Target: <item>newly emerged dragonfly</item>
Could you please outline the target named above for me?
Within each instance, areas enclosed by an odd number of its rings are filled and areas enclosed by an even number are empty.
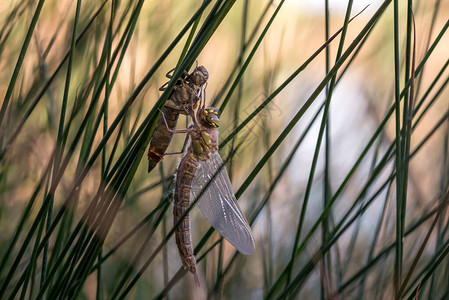
[[[205,108],[203,102],[195,116],[193,103],[188,111],[193,123],[190,127],[184,130],[173,130],[166,128],[172,133],[187,133],[183,149],[189,144],[187,149],[178,166],[174,196],[174,225],[183,215],[189,206],[191,193],[196,200],[199,196],[197,203],[201,211],[211,225],[240,252],[247,255],[254,253],[255,249],[255,243],[248,223],[237,204],[230,180],[223,162],[218,152],[218,141],[219,111],[213,107]],[[199,281],[196,268],[196,263],[191,240],[189,215],[187,214],[177,228],[175,234],[176,242],[183,265],[194,275],[195,281],[199,286]],[[165,120],[164,113],[161,118]]]
[[[170,142],[172,137],[170,130],[173,130],[176,126],[179,114],[187,115],[185,107],[190,105],[193,102],[195,106],[200,99],[203,85],[207,82],[209,76],[208,72],[204,66],[197,66],[191,74],[189,74],[185,71],[178,81],[166,102],[163,110],[166,120],[167,128],[162,118],[159,118],[150,142],[148,153],[149,166],[148,167],[148,173],[152,170],[163,157]],[[159,89],[162,91],[166,89],[168,82]],[[169,78],[171,78],[170,73],[174,70],[171,70],[165,75]]]

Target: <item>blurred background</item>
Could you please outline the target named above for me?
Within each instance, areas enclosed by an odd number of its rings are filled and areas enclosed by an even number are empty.
[[[448,73],[449,53],[449,3],[445,1],[399,1],[395,12],[395,1],[298,0],[294,1],[55,1],[7,0],[0,7],[0,95],[3,100],[0,115],[0,295],[5,298],[150,299],[154,298],[189,299],[260,299],[264,298],[329,299],[380,299],[403,298],[442,299],[449,296],[448,279],[449,225],[447,212],[449,173]],[[167,81],[166,72],[180,65],[192,71],[197,63],[210,72],[206,92],[207,103],[221,109],[220,154],[225,159],[236,150],[226,164],[241,210],[251,223],[257,251],[253,256],[241,255],[214,231],[195,206],[190,213],[192,238],[196,252],[201,287],[196,287],[191,274],[183,270],[172,234],[173,175],[180,156],[168,156],[149,174],[145,151],[161,106],[170,94],[158,90]],[[175,135],[167,152],[180,150],[185,136]],[[326,41],[343,27],[344,39],[341,34],[324,46]],[[181,115],[177,128],[185,128],[185,118]],[[348,24],[348,17],[364,11]],[[412,23],[410,6],[416,18]]]

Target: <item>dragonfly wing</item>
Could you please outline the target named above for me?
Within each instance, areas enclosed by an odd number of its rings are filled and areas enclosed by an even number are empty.
[[[195,198],[201,195],[197,203],[201,211],[211,225],[213,227],[241,253],[248,255],[255,252],[255,243],[248,223],[237,204],[230,180],[223,162],[218,153],[216,152],[212,154],[210,160],[200,161],[192,183],[192,192]],[[206,190],[201,194],[202,191],[207,185]],[[213,179],[211,183],[207,184]]]

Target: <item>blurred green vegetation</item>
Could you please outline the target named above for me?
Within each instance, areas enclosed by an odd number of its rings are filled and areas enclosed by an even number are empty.
[[[102,1],[8,0],[0,6],[0,151],[0,299],[151,299],[155,298],[228,299],[447,299],[449,292],[447,281],[449,274],[449,220],[446,207],[449,201],[449,96],[447,87],[449,71],[448,4],[443,1],[376,1],[350,22],[365,7],[364,1],[242,1]],[[183,269],[174,243],[171,201],[177,157],[168,156],[148,175],[145,153],[160,112],[182,70],[192,70],[197,63],[206,67],[210,75],[206,91],[208,102],[221,109],[220,153],[225,160],[239,203],[252,226],[256,242],[256,253],[250,257],[241,255],[212,229],[195,206],[190,213],[193,238],[202,286],[195,287],[192,275]],[[175,136],[168,152],[180,150],[184,136]],[[164,74],[178,65],[165,93],[158,88],[169,80]],[[182,116],[178,123],[180,129],[186,124]]]

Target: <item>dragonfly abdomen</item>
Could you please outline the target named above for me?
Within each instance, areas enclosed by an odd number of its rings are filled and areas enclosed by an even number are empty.
[[[187,153],[182,159],[178,167],[178,172],[176,178],[176,186],[174,196],[174,206],[173,210],[175,227],[179,219],[183,216],[190,204],[190,197],[191,185],[198,163],[198,159],[191,153]],[[175,234],[175,239],[183,265],[186,268],[195,276],[195,281],[198,280],[196,272],[196,261],[193,250],[191,239],[189,214],[186,214],[184,218],[176,229]]]

